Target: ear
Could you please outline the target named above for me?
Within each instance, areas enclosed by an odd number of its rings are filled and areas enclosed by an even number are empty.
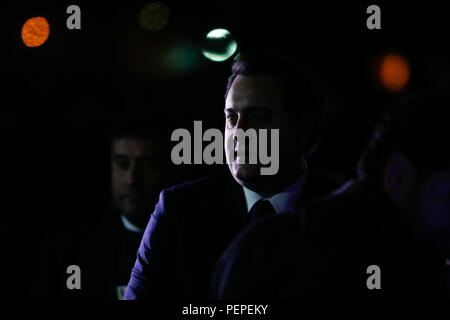
[[[385,167],[383,180],[385,189],[390,196],[397,205],[402,206],[408,201],[409,196],[411,196],[416,184],[417,175],[416,170],[406,155],[400,152],[398,152],[391,155],[388,160]]]

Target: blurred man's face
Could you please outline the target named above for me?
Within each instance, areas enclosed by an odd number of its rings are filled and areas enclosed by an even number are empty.
[[[420,209],[422,214],[427,222],[430,234],[436,245],[439,251],[450,254],[450,167],[449,169],[433,173],[426,177],[420,186],[419,193]]]
[[[283,104],[284,90],[284,82],[280,78],[260,75],[254,76],[246,76],[238,75],[233,82],[226,99],[225,108],[225,148],[227,163],[232,174],[237,182],[257,192],[260,186],[272,182],[276,184],[279,179],[287,178],[285,172],[291,171],[291,176],[296,174],[301,165],[301,159],[302,141],[298,126],[298,121],[290,119]],[[239,128],[245,131],[250,128],[256,129],[279,129],[280,139],[279,143],[280,149],[280,168],[277,174],[273,176],[261,176],[261,164],[248,164],[248,157],[245,164],[238,164],[237,151],[243,146],[236,142],[235,132]],[[270,130],[267,137],[270,142]],[[230,163],[233,156],[234,151],[234,161]],[[270,144],[268,150],[270,151]]]
[[[160,157],[159,143],[149,138],[120,138],[113,141],[112,152],[112,186],[113,198],[116,209],[132,221],[142,220],[149,217],[154,208],[160,189],[160,184],[164,173],[163,164]]]

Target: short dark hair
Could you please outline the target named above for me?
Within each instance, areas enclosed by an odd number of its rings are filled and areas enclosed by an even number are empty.
[[[431,172],[449,168],[449,154],[446,150],[450,144],[450,91],[435,92],[409,94],[399,100],[387,114],[382,117],[376,126],[374,133],[370,140],[359,161],[357,169],[360,177],[367,177],[375,180],[381,178],[386,163],[391,155],[396,152],[404,153],[422,176]]]
[[[298,65],[291,60],[280,54],[271,52],[241,52],[233,61],[231,69],[232,73],[228,79],[225,95],[226,99],[233,82],[238,75],[250,76],[255,75],[264,75],[278,77],[284,80],[285,88],[284,104],[288,112],[291,112],[296,119],[309,118],[313,120],[314,127],[312,136],[306,147],[306,152],[311,153],[317,143],[320,123],[323,98],[318,81],[317,75],[310,70],[303,66]]]
[[[122,139],[136,139],[148,141],[156,148],[158,148],[160,154],[169,161],[170,151],[170,141],[172,125],[171,117],[164,112],[157,108],[153,110],[140,106],[129,106],[128,110],[123,110],[110,113],[109,129],[108,132],[110,149],[111,151],[115,141]]]
[[[108,130],[110,139],[127,138],[142,138],[155,137],[167,140],[168,138],[170,141],[171,129],[177,124],[169,110],[160,106],[155,104],[150,106],[145,104],[134,102],[128,102],[125,106],[109,112],[108,115]]]

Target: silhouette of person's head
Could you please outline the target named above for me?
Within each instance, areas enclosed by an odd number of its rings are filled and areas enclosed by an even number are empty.
[[[169,151],[167,128],[161,124],[166,122],[163,116],[152,113],[132,111],[118,113],[115,117],[110,136],[111,148],[112,192],[114,208],[137,226],[145,227],[157,201],[159,193],[168,176],[168,169],[169,161],[168,157]]]
[[[312,150],[316,143],[320,111],[320,95],[316,80],[312,74],[283,57],[270,53],[241,53],[232,64],[232,73],[228,80],[225,98],[225,145],[227,162],[232,175],[238,183],[264,196],[269,196],[279,192],[301,175],[304,165],[302,160]],[[237,137],[238,128],[245,132],[249,129],[255,129],[259,140],[260,136],[259,129],[279,129],[279,154],[270,156],[279,156],[279,168],[277,173],[273,175],[261,175],[261,167],[269,167],[258,160],[256,164],[249,163],[249,151],[252,147],[249,143],[245,143],[245,155],[244,159],[240,159],[239,153],[244,145]],[[267,130],[267,150],[271,151],[271,130]]]
[[[391,111],[384,116],[378,124],[371,140],[360,160],[358,167],[359,175],[364,178],[371,180],[381,188],[405,214],[413,229],[418,235],[432,241],[440,251],[450,253],[450,165],[448,147],[450,143],[450,93],[445,92],[409,95],[397,103]]]

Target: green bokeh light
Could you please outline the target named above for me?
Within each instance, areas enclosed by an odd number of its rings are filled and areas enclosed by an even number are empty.
[[[237,42],[233,39],[230,32],[225,29],[220,28],[212,30],[207,34],[202,50],[202,54],[208,59],[212,61],[218,62],[222,62],[228,59],[233,56],[236,52],[238,48]]]

